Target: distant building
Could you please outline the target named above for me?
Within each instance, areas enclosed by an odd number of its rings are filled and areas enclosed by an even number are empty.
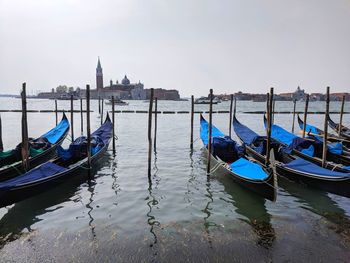
[[[126,74],[119,84],[118,79],[114,84],[113,80],[110,80],[109,86],[103,86],[103,74],[100,60],[98,57],[98,61],[96,71],[96,89],[91,91],[91,98],[95,99],[99,98],[109,99],[113,96],[117,97],[121,99],[138,100],[143,100],[147,99],[148,94],[149,90],[144,89],[144,84],[139,81],[138,83],[131,83]],[[175,100],[180,98],[178,91],[176,90],[154,89],[154,96],[161,100]]]
[[[297,101],[301,100],[305,100],[306,96],[306,94],[304,90],[305,89],[300,89],[299,85],[297,89],[294,93],[293,92],[292,99]]]

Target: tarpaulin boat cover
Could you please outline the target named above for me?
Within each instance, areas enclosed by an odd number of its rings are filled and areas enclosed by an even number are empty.
[[[113,126],[108,116],[107,119],[96,131],[91,134],[91,152],[92,156],[95,154],[107,144],[112,136],[112,132]],[[81,159],[87,156],[87,136],[81,136],[71,143],[68,149],[64,149],[60,146],[57,147],[58,156],[62,158],[63,160],[67,160],[71,158]]]
[[[242,124],[234,117],[233,122],[233,127],[236,133],[239,137],[245,144],[250,145],[254,142],[259,138],[263,136],[260,136],[256,133],[250,129],[246,126]]]
[[[294,170],[311,174],[314,176],[318,176],[323,177],[327,176],[328,177],[350,177],[350,172],[346,173],[338,172],[323,168],[315,164],[303,159],[299,158],[298,158],[285,165],[284,163],[284,166]]]
[[[252,130],[246,126],[242,124],[234,117],[233,122],[233,127],[235,131],[235,132],[238,136],[243,142],[245,144],[250,146],[254,151],[263,155],[266,155],[266,141],[267,137],[265,136],[261,136],[256,133]],[[272,148],[277,148],[279,144],[275,141],[270,141]]]
[[[253,180],[263,180],[267,178],[268,174],[263,170],[261,166],[255,163],[251,162],[244,158],[241,158],[236,161],[230,165],[231,170],[238,175],[242,177],[247,178]]]
[[[61,145],[57,146],[57,152],[58,156],[62,158],[63,160],[67,160],[72,158],[77,159],[83,159],[88,156],[87,155],[87,138],[86,136],[83,136],[79,137],[71,143],[68,149],[64,149]],[[91,136],[91,154],[92,156],[98,152],[105,145],[101,137],[97,136]]]
[[[328,143],[327,145],[328,151],[336,155],[342,155],[343,153],[343,146],[341,142],[334,142],[332,143]],[[307,137],[316,141],[314,142],[318,142],[322,145],[324,140],[323,139],[323,138],[315,136],[309,136]]]
[[[46,138],[51,144],[55,144],[59,141],[69,128],[69,124],[68,119],[64,116],[60,122],[57,126],[40,137],[42,137]]]
[[[306,124],[305,128],[305,132],[308,133],[317,134],[315,135],[320,135],[319,129],[317,127],[307,124]],[[303,123],[300,123],[299,121],[299,126],[302,131],[304,128],[304,127]]]
[[[0,189],[3,190],[9,189],[13,187],[19,186],[25,184],[38,180],[47,178],[53,175],[57,174],[66,170],[66,168],[60,166],[50,162],[47,162],[40,166],[22,175],[6,181],[0,182]]]
[[[208,138],[209,124],[201,115],[200,124],[200,137],[206,147],[208,144]],[[225,134],[224,134],[218,129],[213,125],[212,126],[212,138],[217,137],[225,137]]]

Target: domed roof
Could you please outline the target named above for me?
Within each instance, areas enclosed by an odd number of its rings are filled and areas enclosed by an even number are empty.
[[[129,85],[130,84],[130,80],[128,79],[126,75],[125,75],[122,81],[122,84],[125,85]]]

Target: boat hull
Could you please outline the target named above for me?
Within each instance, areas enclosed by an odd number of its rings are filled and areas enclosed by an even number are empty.
[[[224,165],[219,165],[219,168],[214,172],[221,175],[228,176],[236,183],[240,185],[245,189],[254,192],[263,197],[269,200],[274,201],[276,200],[277,192],[277,182],[276,177],[272,170],[269,172],[269,176],[265,180],[259,181],[251,180],[243,178],[235,173]],[[218,165],[219,161],[218,159],[211,155],[211,161],[212,167]],[[209,150],[205,149],[207,155]]]
[[[84,161],[68,170],[64,171],[45,180],[35,182],[18,187],[14,187],[9,190],[0,190],[0,207],[4,207],[23,200],[36,195],[40,194],[61,184],[70,178],[80,176],[85,180],[87,175],[87,158],[85,158]],[[91,163],[92,167],[98,163],[99,159],[104,155],[108,148],[108,143],[97,153],[91,158]],[[84,171],[85,176],[82,176]]]
[[[53,145],[48,149],[41,153],[33,157],[29,157],[29,170],[34,168],[39,165],[44,163],[50,160],[56,156],[57,152],[56,153],[57,146],[62,144],[67,135],[69,130],[67,130],[65,134],[62,137],[59,142],[54,145]],[[8,167],[2,167],[0,170],[0,182],[5,181],[20,175],[26,172],[23,167],[22,162],[16,162],[18,163],[11,165],[6,166]]]
[[[346,177],[331,179],[319,178],[316,176],[284,167],[283,164],[276,164],[276,171],[278,175],[285,177],[293,181],[305,184],[312,187],[325,191],[346,197],[350,197],[350,177]]]

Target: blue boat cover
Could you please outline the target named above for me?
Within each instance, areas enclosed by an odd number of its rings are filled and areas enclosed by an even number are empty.
[[[5,190],[18,186],[32,182],[38,180],[47,178],[51,176],[67,170],[66,168],[62,167],[51,162],[47,162],[40,166],[31,170],[28,172],[20,176],[18,176],[12,179],[2,182],[0,182],[0,190]]]
[[[71,158],[75,158],[80,159],[87,157],[87,136],[82,136],[73,141],[70,145],[68,149],[65,149],[59,145],[57,148],[57,152],[58,156],[62,158],[63,160],[67,160]],[[101,127],[91,134],[91,155],[94,155],[108,143],[111,137],[112,133],[113,126],[111,122],[108,117],[104,124],[100,126]]]
[[[236,174],[242,177],[253,180],[263,180],[267,178],[268,174],[263,170],[261,166],[255,163],[251,162],[244,158],[239,158],[238,160],[231,164],[230,165],[231,170]]]
[[[94,132],[93,132],[91,136],[93,137],[94,136],[100,137],[104,143],[105,144],[107,144],[111,138],[112,137],[112,133],[113,125],[109,118],[109,116],[107,116],[106,121]]]
[[[206,147],[208,144],[208,139],[209,123],[202,117],[201,116],[200,123],[200,137],[203,142],[203,143]],[[218,129],[213,125],[212,126],[212,138],[217,137],[225,137],[225,134],[224,134]]]
[[[260,136],[252,130],[250,129],[246,126],[242,124],[234,117],[233,122],[233,127],[236,133],[239,137],[245,144],[250,145],[256,141],[257,139],[263,137],[261,136]]]
[[[306,124],[305,128],[305,132],[308,133],[317,134],[315,135],[320,135],[319,129],[317,127],[307,124]],[[302,131],[304,127],[303,123],[299,123],[299,126]]]
[[[308,161],[300,158],[298,158],[285,165],[284,163],[284,166],[294,170],[296,171],[308,173],[313,175],[314,176],[318,176],[323,177],[327,176],[328,177],[350,177],[350,171],[349,173],[345,173],[333,171],[328,169],[326,169]]]
[[[51,144],[55,144],[59,141],[69,128],[69,123],[65,115],[57,126],[40,137],[42,137],[46,138]]]

